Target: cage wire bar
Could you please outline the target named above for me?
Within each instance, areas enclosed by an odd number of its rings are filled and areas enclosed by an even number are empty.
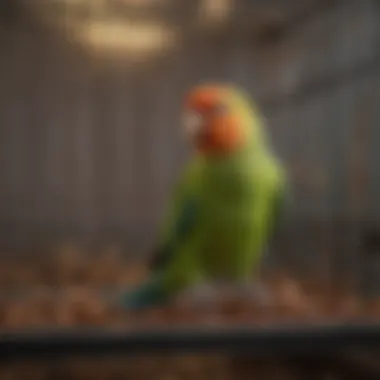
[[[106,225],[105,229],[114,230],[123,229],[119,226],[123,224],[128,227],[134,223],[137,225],[132,228],[130,233],[126,232],[125,235],[142,235],[137,232],[144,228],[149,229],[145,227],[146,217],[142,216],[138,219],[139,210],[141,209],[140,205],[147,203],[145,198],[149,198],[145,192],[144,197],[138,204],[134,203],[130,203],[131,212],[127,224],[121,217],[115,222],[109,221],[114,213],[108,211],[109,207],[107,199],[111,198],[113,203],[112,208],[116,209],[120,209],[120,204],[125,202],[126,194],[134,192],[129,190],[130,185],[124,184],[123,192],[124,198],[121,194],[116,200],[112,195],[112,189],[107,188],[102,184],[89,196],[84,193],[91,188],[96,188],[97,182],[108,183],[115,179],[105,164],[105,158],[111,154],[110,141],[110,136],[105,131],[105,125],[108,123],[110,115],[108,111],[113,108],[101,101],[105,94],[102,93],[103,96],[99,96],[99,100],[94,99],[95,111],[99,113],[98,122],[99,126],[92,125],[87,127],[87,134],[92,135],[90,139],[94,140],[93,148],[94,152],[92,152],[90,147],[86,153],[89,157],[86,158],[89,160],[94,159],[90,166],[97,166],[97,173],[87,173],[88,181],[80,179],[83,183],[78,184],[78,192],[83,190],[83,194],[79,194],[77,200],[75,195],[71,194],[75,199],[53,199],[52,195],[48,193],[49,202],[55,204],[56,210],[59,215],[58,224],[64,229],[65,225],[70,230],[70,222],[67,222],[67,219],[78,219],[78,212],[83,211],[79,217],[80,221],[79,224],[97,224],[92,220],[101,220],[101,226]],[[379,62],[379,51],[374,43],[375,48],[371,56],[356,60],[351,64],[344,67],[338,70],[328,71],[320,75],[308,79],[299,83],[299,85],[292,89],[291,93],[282,93],[260,99],[260,103],[267,114],[271,117],[290,107],[298,107],[299,103],[305,102],[312,97],[321,96],[345,83],[361,81],[369,76],[374,76],[375,79],[378,74]],[[61,156],[61,162],[57,162],[56,157],[52,157],[52,163],[48,165],[56,165],[60,164],[62,165],[50,168],[51,172],[62,173],[66,173],[68,170],[82,168],[77,163],[73,157],[78,152],[72,152],[73,147],[69,147],[71,141],[76,141],[77,134],[72,127],[69,131],[64,131],[64,125],[53,126],[53,130],[57,132],[48,132],[52,135],[42,137],[32,133],[28,132],[26,137],[31,140],[35,139],[36,146],[40,142],[41,138],[49,139],[53,134],[57,134],[54,139],[61,139],[62,147],[56,149],[55,155],[64,154],[65,146],[70,151],[69,156],[69,164],[62,162]],[[291,35],[297,32],[298,28],[321,16],[325,12],[330,10],[332,6],[337,7],[343,3],[338,1],[330,2],[322,2],[315,2],[311,8],[304,10],[298,15],[294,16],[287,24],[282,26],[276,33],[277,44],[286,39]],[[40,184],[34,183],[33,189],[27,197],[31,198],[35,197],[34,207],[28,211],[28,218],[22,217],[21,211],[13,212],[14,226],[6,220],[1,221],[7,231],[11,229],[17,230],[17,226],[21,227],[24,221],[27,225],[28,219],[32,220],[35,208],[39,207],[39,212],[46,211],[47,212],[48,206],[42,207],[42,211],[40,206],[38,191]],[[36,181],[43,182],[47,179],[43,177],[43,173],[39,173],[39,176],[34,175],[34,166],[33,161],[42,161],[41,152],[36,148],[29,147],[30,154],[34,158],[28,164],[31,170],[29,172],[30,181]],[[334,195],[332,203],[342,204],[342,200],[336,201],[341,193],[339,188],[342,174],[337,172],[342,169],[343,164],[340,161],[344,158],[337,158],[335,153],[335,157],[330,157],[332,162],[337,161],[334,165],[335,176],[340,178],[338,183],[334,184]],[[148,187],[154,186],[155,180],[151,182],[151,178],[146,177],[152,173],[135,173],[142,179],[136,179],[136,186],[138,187],[141,181],[141,186],[146,193]],[[138,122],[141,124],[141,120],[148,116],[140,115],[143,110],[137,111],[139,107],[134,107],[136,99],[133,104],[128,104],[126,108],[136,108],[135,112],[127,117],[132,119],[131,122]],[[133,132],[128,132],[130,140],[135,139],[138,146],[147,141],[148,130],[143,137],[143,132],[140,130],[132,137]],[[331,225],[335,229],[336,241],[342,235],[348,232],[341,225],[341,220],[332,220]],[[71,183],[76,181],[76,179],[84,177],[79,174],[84,174],[84,169],[74,175],[61,175],[60,181],[67,180]],[[50,215],[42,215],[40,218],[41,225],[48,227],[43,219],[49,219]],[[142,102],[144,99],[144,94],[149,93],[149,86],[144,90],[140,89]],[[338,130],[331,139],[331,146],[336,143],[336,139],[340,132]],[[144,165],[145,169],[150,164],[152,160],[144,158]],[[20,151],[27,147],[26,140],[20,143]],[[107,89],[110,84],[100,83],[99,87]],[[371,178],[373,185],[372,193],[375,189],[376,178]],[[342,251],[345,249],[340,246],[338,241],[336,251]],[[337,268],[342,263],[341,257],[337,257]],[[89,230],[96,231],[97,226],[88,226]],[[9,132],[13,134],[18,133],[22,134],[23,130]],[[97,210],[97,212],[93,210],[95,204],[100,204]],[[137,152],[128,153],[128,159],[131,160],[131,155]],[[371,166],[375,165],[376,159],[372,159]],[[371,154],[375,155],[375,149],[371,148]],[[70,209],[69,215],[65,215],[66,209]],[[71,210],[73,204],[82,207],[77,207]],[[157,200],[162,200],[163,195],[157,197]],[[28,203],[30,199],[23,199],[23,202]],[[33,112],[31,120],[37,117]],[[116,150],[121,154],[122,149],[121,147]],[[274,135],[275,140],[279,140],[279,136]],[[101,104],[103,104],[104,109],[100,112]],[[8,202],[7,207],[11,208],[11,202]],[[125,213],[127,214],[126,206],[123,206]],[[309,201],[312,199],[306,196],[305,199]],[[37,125],[38,119],[32,122]],[[43,134],[44,131],[39,130],[38,133]],[[52,223],[47,224],[54,224],[55,220],[50,220]],[[335,166],[341,168],[335,171]],[[72,168],[65,168],[66,164]],[[90,93],[92,88],[86,90]],[[122,137],[116,139],[120,142]],[[372,177],[377,177],[374,172]],[[131,144],[131,140],[125,143]],[[100,103],[98,107],[96,106],[97,102]],[[172,144],[177,144],[173,140]],[[366,229],[365,224],[362,229]],[[117,124],[121,124],[120,120]],[[373,125],[372,129],[376,129]],[[25,229],[29,229],[26,225]],[[312,225],[309,229],[313,229]],[[71,230],[75,230],[75,226]],[[124,157],[127,155],[124,152]],[[117,158],[116,161],[120,164]],[[17,165],[22,166],[22,163]],[[371,168],[372,172],[375,169]],[[155,205],[148,205],[153,207]],[[133,147],[137,150],[140,149]],[[45,165],[39,165],[42,167]],[[88,189],[83,188],[88,187]],[[38,225],[38,223],[33,224]]]
[[[108,106],[106,102],[97,102],[106,94],[110,85],[115,92],[115,86],[111,83],[104,83],[111,79],[114,83],[121,82],[122,78],[115,80],[106,75],[96,79],[100,84],[95,86],[83,71],[79,71],[74,74],[66,73],[71,64],[77,64],[75,59],[66,59],[64,54],[59,55],[56,48],[46,55],[46,60],[51,60],[45,67],[52,77],[58,72],[67,79],[63,85],[58,78],[49,78],[53,94],[56,94],[57,99],[50,99],[47,93],[47,83],[41,80],[38,84],[29,78],[30,85],[34,83],[37,88],[35,96],[46,96],[46,101],[61,101],[62,105],[58,107],[53,105],[51,109],[40,112],[32,116],[39,127],[40,136],[34,135],[35,143],[39,147],[33,155],[33,149],[21,150],[19,161],[28,159],[24,156],[31,156],[28,165],[30,165],[29,176],[35,190],[35,194],[24,195],[22,201],[25,206],[25,210],[19,210],[20,202],[16,202],[14,198],[18,198],[14,195],[5,194],[3,203],[7,198],[6,207],[7,211],[2,217],[2,225],[6,231],[28,230],[30,225],[30,232],[37,231],[36,235],[55,228],[65,234],[65,228],[69,235],[77,236],[84,230],[84,235],[99,235],[103,233],[107,236],[113,234],[108,231],[124,231],[113,235],[144,235],[141,240],[151,240],[152,221],[156,218],[158,211],[147,217],[147,205],[145,192],[148,183],[157,184],[149,167],[152,163],[152,157],[137,156],[133,150],[129,154],[137,160],[141,159],[141,173],[133,173],[133,169],[125,168],[130,176],[141,177],[141,181],[137,179],[135,184],[137,195],[124,187],[130,187],[132,183],[124,184],[123,193],[114,198],[113,193],[116,172],[107,163],[107,158],[120,164],[122,146],[114,150],[109,150],[109,140],[115,138],[122,121],[129,124],[136,124],[136,128],[120,133],[118,141],[124,140],[126,145],[130,139],[136,149],[140,151],[142,144],[152,144],[153,135],[153,114],[150,121],[146,121],[143,115],[139,115],[142,104],[135,106],[136,98],[130,105],[128,99],[135,96],[136,90],[142,92],[140,101],[148,107],[152,106],[157,100],[157,96],[149,96],[153,87],[148,84],[139,84],[132,81],[126,86],[130,89],[122,94],[125,100],[125,111],[118,122],[110,119],[113,107]],[[332,6],[334,2],[314,1],[310,7],[290,18],[286,24],[282,24],[275,34],[281,43],[288,38],[288,34],[294,33],[302,25],[317,17]],[[260,100],[266,113],[270,115],[277,112],[287,104],[295,103],[305,90],[301,89],[289,97],[285,94]],[[87,128],[88,142],[84,143],[80,137],[84,128],[81,115],[86,112],[92,114],[100,113],[99,128],[92,125]],[[114,208],[120,209],[125,207],[129,205],[134,218],[136,226],[130,226],[132,221],[127,220],[127,216],[115,217],[115,212],[106,211]],[[177,169],[177,163],[168,163],[162,164],[162,176],[173,178],[173,174]],[[15,126],[20,136],[5,136],[4,141],[12,140],[16,144],[16,140],[23,140],[30,138],[20,125]],[[52,172],[52,165],[56,165],[54,176],[56,177],[54,186],[46,180],[47,170]],[[99,92],[99,96],[92,98],[90,93],[87,100],[90,104],[84,105],[79,96],[95,91]],[[11,168],[6,167],[6,171],[25,171],[25,163],[19,162]],[[196,72],[194,76],[198,77],[203,68],[194,61],[194,57],[188,56]],[[53,151],[53,147],[46,152],[46,144],[53,143],[54,139],[60,139],[61,146]],[[45,130],[47,121],[37,119],[43,115],[51,121],[53,132]],[[180,156],[181,146],[173,146],[172,161],[176,161],[176,155]],[[36,162],[41,160],[42,153],[49,162],[49,169],[44,169],[47,164],[37,166]],[[164,196],[152,190],[149,199],[157,197],[157,201],[161,202]],[[58,183],[66,183],[70,189],[58,192]],[[165,75],[158,80],[159,84],[174,78]],[[58,57],[62,58],[59,68],[48,67],[57,63]],[[34,215],[38,206],[41,214],[37,221]],[[164,118],[158,128],[163,129],[168,117]],[[41,188],[47,191],[45,199],[41,199]],[[164,132],[166,141],[170,141],[169,130]],[[42,40],[49,45],[55,42],[53,36],[50,43],[47,38]],[[4,233],[3,239],[10,239],[11,234]],[[23,114],[33,103],[28,103],[24,109]],[[41,66],[41,62],[34,62],[35,58],[31,57],[36,66]],[[172,98],[176,97],[177,91],[174,87]],[[130,108],[135,108],[135,112],[129,116]],[[10,123],[21,124],[11,118]],[[9,69],[10,62],[6,62],[5,67]],[[41,53],[48,47],[40,47]],[[25,95],[25,103],[31,97]],[[64,114],[68,121],[59,117]],[[244,41],[244,50],[249,48]],[[308,86],[308,91],[313,91],[313,87]],[[172,141],[173,145],[178,145],[178,141]],[[265,43],[267,45],[271,43],[269,38]],[[235,79],[235,72],[229,76]],[[133,197],[139,202],[131,202]],[[36,46],[42,42],[36,40]],[[27,61],[25,57],[19,61]],[[146,89],[138,89],[140,85]],[[64,99],[71,96],[70,101]],[[28,69],[32,74],[35,70]],[[268,35],[274,35],[269,30]],[[76,89],[66,89],[71,86]],[[226,55],[230,49],[226,48]],[[221,61],[229,59],[224,59],[221,55]],[[74,104],[81,104],[81,108]],[[86,169],[87,164],[92,167]],[[14,183],[14,187],[21,186]],[[81,88],[89,85],[87,89]],[[76,106],[77,112],[73,114]],[[24,141],[23,145],[29,145]],[[17,146],[22,144],[18,141]],[[160,92],[161,88],[156,91]],[[141,219],[140,223],[137,218]]]
[[[324,361],[329,357],[337,359],[339,352],[345,352],[352,349],[357,350],[380,349],[380,324],[376,323],[353,324],[342,321],[335,323],[296,325],[287,324],[255,327],[243,327],[215,329],[173,328],[166,330],[122,331],[106,331],[83,329],[75,329],[59,330],[47,328],[42,331],[23,331],[0,333],[0,361],[5,362],[16,361],[24,359],[41,360],[75,356],[88,356],[95,357],[120,354],[124,355],[171,354],[182,352],[210,352],[221,351],[233,354],[241,353],[258,356],[278,355],[302,358],[306,356],[322,357]],[[371,57],[334,72],[328,72],[323,75],[303,83],[290,94],[283,94],[262,99],[262,107],[270,114],[306,99],[311,95],[315,96],[324,92],[345,82],[362,78],[372,73],[378,74],[380,65],[380,51],[376,51]],[[103,140],[107,143],[106,149],[111,150],[109,138],[102,127],[108,122],[106,111],[113,107],[107,103],[107,109],[99,112],[98,124],[84,127],[89,129],[94,128],[97,132],[94,145],[100,155],[95,159],[101,163],[101,156],[108,156],[104,150]],[[99,175],[104,182],[108,181],[110,174],[105,166],[98,165]],[[296,19],[305,24],[306,14],[313,18],[318,14],[314,5],[312,11],[303,14]],[[105,188],[101,188],[94,195],[104,207]],[[132,119],[150,117],[150,115],[136,115],[136,110],[127,116]],[[293,33],[299,24],[293,20],[289,25],[289,33]],[[354,362],[351,357],[343,362],[346,367],[352,369]],[[137,179],[145,186],[151,186],[146,177]],[[107,209],[105,207],[98,211],[101,217],[107,217]],[[373,379],[380,379],[380,368],[371,375]],[[281,40],[287,28],[283,27],[277,34]],[[90,188],[97,181],[90,177],[87,184]],[[361,379],[370,379],[366,372],[362,372]],[[91,204],[86,204],[85,209],[91,214]],[[95,102],[102,103],[103,98],[99,96]],[[326,1],[323,6],[317,5],[325,12]],[[138,139],[143,139],[141,130]],[[128,185],[124,184],[126,190],[130,191]],[[133,108],[133,102],[126,107]],[[123,122],[118,121],[119,129]],[[113,208],[118,209],[117,201]],[[126,84],[131,79],[125,78]],[[124,158],[130,154],[124,153]],[[66,140],[71,136],[65,135]],[[36,159],[41,159],[37,154]]]
[[[151,237],[152,221],[156,218],[158,211],[151,216],[147,216],[147,205],[145,201],[146,195],[142,193],[146,191],[147,183],[155,185],[157,181],[152,178],[152,169],[148,167],[152,162],[152,157],[141,157],[141,173],[135,173],[135,176],[141,176],[141,181],[136,179],[135,185],[138,189],[138,196],[128,189],[123,188],[123,195],[119,194],[117,198],[112,196],[114,190],[112,184],[115,180],[113,171],[106,163],[105,158],[110,158],[115,152],[121,157],[122,148],[118,146],[114,153],[109,147],[109,141],[117,132],[116,124],[121,124],[123,120],[116,122],[109,122],[112,108],[103,102],[99,106],[95,98],[93,104],[86,107],[94,108],[93,113],[98,112],[103,115],[99,119],[99,129],[93,125],[88,127],[89,141],[87,145],[92,144],[91,148],[86,149],[79,141],[80,130],[84,128],[78,121],[76,117],[72,112],[74,107],[71,103],[79,102],[79,97],[68,102],[68,106],[62,106],[55,116],[59,115],[68,109],[72,123],[76,128],[68,126],[62,121],[53,127],[61,136],[61,147],[54,154],[43,153],[53,160],[49,165],[57,164],[55,175],[60,182],[66,182],[72,184],[72,188],[65,193],[53,194],[54,188],[49,190],[46,199],[42,200],[39,192],[43,182],[46,189],[53,186],[46,181],[46,173],[42,173],[44,165],[38,166],[41,171],[35,175],[36,167],[36,161],[41,159],[38,148],[34,158],[32,149],[22,153],[31,156],[30,164],[30,181],[34,182],[33,186],[36,190],[34,206],[31,206],[33,196],[30,194],[28,199],[22,199],[26,210],[20,211],[13,198],[5,206],[9,211],[2,216],[3,220],[4,230],[28,229],[28,225],[39,231],[48,230],[50,225],[57,225],[56,229],[69,230],[69,234],[75,235],[75,230],[85,230],[91,231],[93,235],[101,234],[104,229],[104,235],[112,235],[111,230],[124,232],[115,235],[122,235],[126,230],[125,235],[145,235],[142,239],[149,241]],[[367,62],[358,62],[358,67],[351,66],[332,72],[326,72],[321,78],[319,75],[302,82],[298,88],[292,89],[291,94],[283,93],[275,94],[271,96],[260,97],[260,103],[270,119],[275,115],[290,107],[297,108],[300,101],[316,96],[320,93],[325,92],[345,82],[359,78],[359,70],[363,75],[370,65],[376,66],[377,58],[375,49],[375,55]],[[139,84],[130,83],[128,87],[132,93],[125,93],[125,111],[123,117],[125,122],[131,124],[135,123],[140,127],[129,131],[125,131],[119,135],[118,141],[127,140],[134,142],[137,150],[144,144],[152,143],[149,136],[153,134],[153,121],[144,121],[144,115],[137,115],[137,120],[132,120],[136,115],[127,115],[128,108],[136,108],[135,114],[140,113],[135,106],[136,100],[132,104],[128,104],[128,96],[133,96]],[[277,45],[281,45],[291,35],[297,33],[297,29],[322,15],[340,2],[315,1],[313,5],[292,18],[284,25],[280,26],[275,34],[268,32],[270,38],[278,39]],[[86,92],[80,85],[87,83],[85,79],[79,78],[80,74],[75,74],[75,80],[68,75],[66,86],[74,86],[77,94]],[[124,208],[127,203],[131,208],[131,216],[136,212],[133,216],[136,220],[135,226],[129,226],[133,223],[126,216],[114,217],[115,213],[106,210]],[[141,90],[141,102],[150,105],[158,100],[155,96],[144,98],[151,93],[152,86],[144,84],[145,90]],[[162,165],[162,176],[172,177],[177,164],[166,163]],[[42,139],[52,140],[53,132],[47,132],[41,127],[40,133],[47,136],[34,136],[36,144],[46,145]],[[90,87],[87,92],[97,91],[104,94],[98,96],[102,98],[111,84],[99,83],[98,89]],[[40,216],[39,220],[33,220],[36,205],[40,205],[45,214]],[[180,154],[177,150],[181,151],[182,147],[172,147],[177,151],[170,154],[174,162]],[[92,169],[85,173],[84,159],[91,162]],[[21,130],[22,128],[18,125],[20,135],[18,139],[27,139],[27,133]],[[152,190],[151,198],[157,197],[157,201],[162,201],[164,195],[158,195]],[[46,84],[39,83],[40,88],[37,93],[46,93]],[[57,97],[61,97],[59,88],[62,84],[58,80],[54,83],[57,88]],[[289,147],[282,152],[287,160],[290,156]],[[159,81],[161,83],[172,78],[163,76]],[[98,78],[99,82],[108,81],[106,74],[103,78]],[[25,170],[22,163],[18,163],[19,170]],[[130,156],[137,158],[136,152],[130,152]],[[299,132],[295,131],[294,139],[299,138]],[[169,132],[165,133],[165,139],[169,140]],[[105,132],[104,126],[109,125],[109,131]],[[133,197],[137,198],[138,202],[130,202]],[[56,209],[45,204],[49,201]],[[277,130],[273,138],[278,141]],[[128,168],[128,173],[132,176],[133,170]],[[10,234],[4,233],[4,238],[9,238]],[[270,39],[264,44],[268,45],[272,43]],[[48,60],[55,54],[47,55]],[[131,183],[122,185],[129,188]],[[72,91],[66,90],[68,97]],[[142,125],[146,126],[146,130],[142,131]],[[310,201],[310,197],[304,196],[302,197]],[[23,215],[28,209],[28,217]],[[82,150],[80,159],[78,149]],[[192,60],[193,67],[198,66]],[[8,199],[10,195],[6,195],[3,199]],[[231,78],[235,78],[235,74],[231,74]],[[97,109],[101,107],[105,108],[101,111]],[[114,159],[120,164],[118,157]],[[167,117],[161,123],[165,124]],[[178,141],[172,141],[174,146]],[[24,222],[26,228],[21,228]],[[91,206],[95,211],[90,212]],[[228,48],[225,52],[228,56]],[[12,137],[6,137],[7,141]],[[24,140],[24,146],[28,144]],[[76,141],[73,147],[72,141]],[[154,120],[153,114],[150,119]],[[249,78],[242,78],[243,81]],[[37,125],[39,120],[35,120]],[[46,124],[46,120],[41,123]],[[13,135],[12,139],[17,139]],[[141,222],[136,219],[141,218]],[[195,76],[199,76],[198,72]],[[251,83],[250,87],[254,87]]]

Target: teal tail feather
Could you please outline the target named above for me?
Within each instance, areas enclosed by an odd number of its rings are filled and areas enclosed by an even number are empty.
[[[121,296],[119,301],[120,305],[123,309],[130,310],[138,310],[147,309],[151,307],[158,306],[162,306],[166,304],[168,300],[168,296],[164,290],[162,284],[161,278],[158,275],[139,286],[135,289],[128,291]]]

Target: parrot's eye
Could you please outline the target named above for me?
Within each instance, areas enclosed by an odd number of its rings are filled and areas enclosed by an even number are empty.
[[[198,113],[193,111],[193,112],[187,111],[183,116],[183,127],[186,135],[192,138],[198,134],[199,134],[203,124],[203,120],[202,116]]]

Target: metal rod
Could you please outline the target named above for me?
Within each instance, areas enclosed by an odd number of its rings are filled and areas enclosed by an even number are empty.
[[[21,331],[13,333],[7,332],[0,334],[0,360],[8,362],[14,360],[28,359],[43,360],[56,358],[85,356],[96,357],[100,356],[131,355],[166,354],[208,352],[218,352],[236,354],[247,354],[260,356],[275,355],[299,355],[335,353],[341,350],[362,348],[367,349],[380,347],[380,324],[360,324],[346,325],[342,323],[307,325],[298,325],[294,323],[259,327],[190,328],[150,329],[141,331],[78,329],[46,329],[39,331]]]

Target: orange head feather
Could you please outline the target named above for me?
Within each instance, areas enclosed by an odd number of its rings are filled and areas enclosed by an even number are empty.
[[[186,113],[185,126],[187,130],[191,135],[195,147],[203,154],[225,154],[237,150],[244,142],[244,131],[239,116],[234,108],[230,103],[230,87],[219,85],[202,85],[189,92],[185,101],[185,109]]]

